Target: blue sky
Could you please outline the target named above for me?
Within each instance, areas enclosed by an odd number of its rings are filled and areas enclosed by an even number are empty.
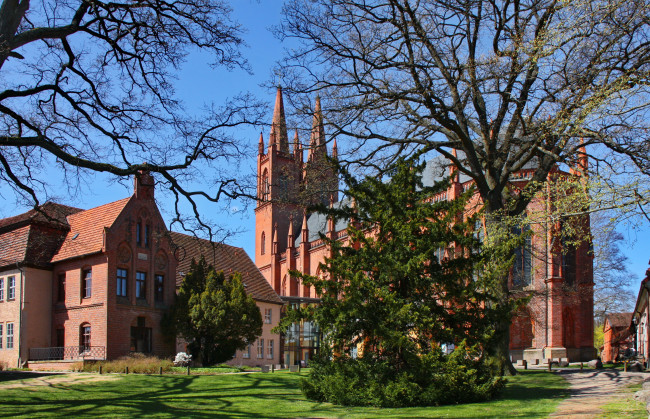
[[[274,90],[260,86],[276,78],[272,73],[273,64],[283,55],[283,46],[268,30],[271,26],[279,23],[282,4],[279,0],[236,0],[232,2],[235,17],[247,31],[244,37],[249,46],[243,51],[252,68],[252,75],[240,70],[229,72],[222,69],[215,70],[209,66],[210,57],[199,53],[190,55],[186,64],[179,72],[176,86],[178,97],[184,101],[188,111],[199,110],[202,106],[213,102],[218,105],[224,98],[248,91],[272,105],[275,94]],[[627,239],[623,249],[630,261],[629,270],[636,278],[632,289],[635,294],[638,290],[638,284],[648,266],[650,255],[650,226],[646,221],[641,230],[635,230],[624,227],[620,229]],[[252,256],[254,248],[254,219],[253,204],[234,203],[230,211],[216,216],[224,226],[244,232],[228,239],[228,244],[242,247]],[[94,186],[84,191],[70,202],[61,202],[83,208],[90,208],[128,196],[131,192],[130,181],[124,187],[107,178],[97,175],[94,179],[90,179],[87,183]],[[268,140],[268,128],[264,127],[241,128],[240,138],[255,148],[259,137],[260,129],[264,131],[265,140]],[[256,164],[256,153],[252,153],[249,159],[239,163],[239,172],[245,176],[255,176]],[[0,208],[0,217],[14,215],[29,209],[12,202],[8,202]],[[201,210],[209,214],[217,214],[218,209],[209,205],[202,205]],[[164,211],[165,202],[159,202]],[[0,191],[7,189],[0,185]],[[339,140],[339,148],[344,147]]]

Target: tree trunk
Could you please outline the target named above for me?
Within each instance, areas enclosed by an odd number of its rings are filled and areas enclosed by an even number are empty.
[[[11,52],[9,45],[10,40],[12,40],[29,6],[29,0],[3,0],[2,4],[0,7],[0,68],[1,68]]]
[[[502,319],[495,325],[495,329],[497,340],[489,353],[496,358],[499,366],[500,374],[514,375],[518,374],[511,361],[509,352],[511,317],[511,312],[508,316]],[[498,198],[497,202],[490,202],[485,206],[486,214],[486,228],[487,232],[495,232],[497,239],[504,236],[503,232],[498,231],[504,226],[501,213],[502,207]],[[502,273],[496,292],[498,296],[498,303],[504,307],[509,305],[510,293],[508,286],[509,272]],[[514,249],[511,249],[506,256],[507,258],[512,256]],[[496,242],[491,244],[498,247],[503,245],[501,243]]]

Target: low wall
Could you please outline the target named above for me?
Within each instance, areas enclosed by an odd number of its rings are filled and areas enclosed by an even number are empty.
[[[58,361],[29,361],[26,366],[28,368],[34,371],[72,371],[73,366],[78,363],[83,363],[83,361],[68,361],[60,360]]]

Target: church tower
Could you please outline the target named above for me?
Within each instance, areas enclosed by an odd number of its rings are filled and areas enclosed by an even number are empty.
[[[338,202],[338,180],[333,165],[328,159],[324,128],[324,124],[320,97],[316,97],[316,100],[308,153],[308,158],[303,170],[303,179],[302,200],[307,206],[312,205],[322,205],[326,206],[333,202]],[[333,140],[332,157],[336,158],[338,153],[336,140]]]
[[[272,263],[287,247],[287,239],[289,231],[289,224],[301,219],[303,209],[299,204],[300,187],[302,179],[302,151],[299,147],[299,141],[296,133],[293,152],[290,150],[283,102],[282,89],[278,85],[268,147],[265,151],[263,134],[260,134],[257,164],[257,190],[258,202],[255,210],[256,222],[256,233],[255,262],[267,279],[271,279],[270,271]],[[295,230],[300,226],[296,225],[292,227]],[[274,282],[270,281],[274,287]]]

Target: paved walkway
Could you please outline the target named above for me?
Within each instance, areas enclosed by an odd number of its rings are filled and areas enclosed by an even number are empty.
[[[602,370],[581,372],[577,370],[564,370],[559,372],[571,385],[571,394],[569,398],[560,403],[557,410],[549,417],[576,418],[597,418],[601,412],[600,407],[618,398],[623,398],[632,394],[621,391],[627,386],[641,382],[650,375],[646,373],[624,372],[613,370]]]

